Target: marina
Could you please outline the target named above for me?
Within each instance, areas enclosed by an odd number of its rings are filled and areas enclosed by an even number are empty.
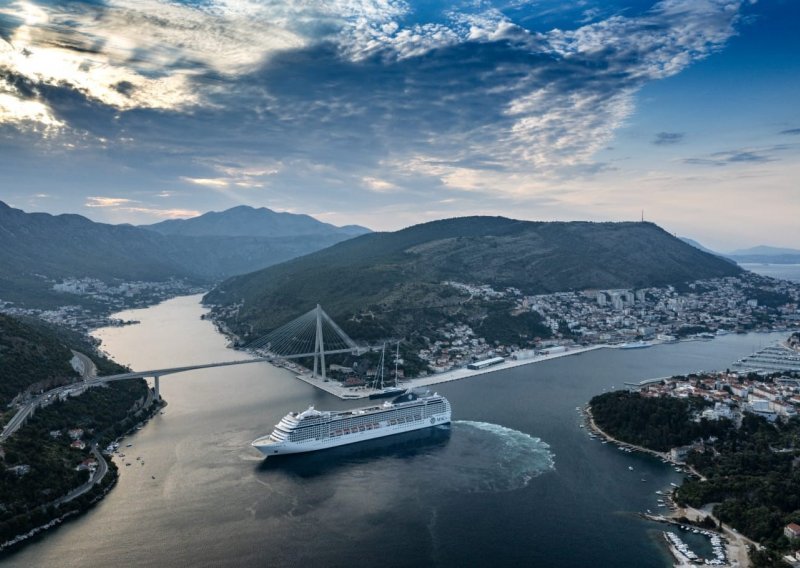
[[[725,540],[717,533],[712,531],[701,529],[691,526],[676,524],[681,530],[697,535],[701,535],[707,537],[712,548],[713,557],[709,558],[703,558],[696,553],[684,541],[678,533],[670,531],[664,531],[664,536],[669,546],[670,550],[678,563],[676,566],[681,566],[702,564],[709,566],[724,566],[728,565],[728,560],[725,549]]]
[[[795,350],[781,344],[776,344],[761,349],[754,353],[735,362],[734,366],[744,371],[771,372],[800,371],[800,351]]]

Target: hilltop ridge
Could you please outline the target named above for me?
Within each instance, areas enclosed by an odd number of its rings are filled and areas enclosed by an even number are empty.
[[[365,309],[383,313],[445,304],[450,293],[442,287],[442,282],[450,280],[474,284],[487,284],[497,288],[514,287],[527,294],[585,289],[660,286],[741,273],[741,269],[729,262],[689,246],[652,223],[532,222],[498,217],[475,216],[442,220],[416,225],[399,231],[367,234],[299,258],[252,273],[228,279],[206,296],[206,301],[221,307],[236,305],[236,317],[229,322],[237,332],[271,330],[321,302],[332,316],[346,321]],[[386,317],[387,332],[400,332]]]
[[[139,227],[167,235],[248,237],[267,237],[332,236],[355,236],[371,232],[367,228],[356,225],[337,227],[331,224],[322,222],[308,215],[274,211],[265,207],[257,208],[242,205],[219,212],[213,211],[188,219],[172,219]]]

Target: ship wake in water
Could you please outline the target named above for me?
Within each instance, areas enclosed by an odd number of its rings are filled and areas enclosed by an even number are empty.
[[[525,487],[534,478],[542,474],[555,469],[555,460],[548,444],[525,433],[496,424],[472,421],[454,421],[451,425],[452,431],[451,442],[445,450],[447,471],[440,472],[447,481],[447,487],[453,490],[464,492],[499,492],[516,490]]]
[[[346,479],[358,479],[359,490],[376,491],[390,479],[395,479],[394,485],[408,491],[408,479],[419,480],[414,486],[421,492],[491,493],[512,491],[525,487],[536,477],[554,469],[554,456],[546,442],[525,433],[495,424],[471,421],[454,421],[448,426],[438,426],[429,429],[338,448],[325,452],[285,456],[281,459],[263,461],[257,469],[261,472],[279,472],[296,478],[309,479],[325,476],[336,476],[339,489],[347,484]]]

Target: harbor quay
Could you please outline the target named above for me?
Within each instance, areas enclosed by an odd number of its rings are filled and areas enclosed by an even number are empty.
[[[506,359],[486,367],[476,368],[464,367],[413,379],[405,379],[399,383],[402,388],[411,389],[431,386],[437,384],[460,380],[495,372],[568,356],[577,355],[588,352],[612,347],[608,345],[594,345],[586,347],[578,347],[518,360],[512,359]],[[337,381],[327,380],[292,362],[275,360],[275,364],[295,373],[296,378],[337,397],[344,400],[353,399],[363,399],[381,391],[365,387],[347,387]]]

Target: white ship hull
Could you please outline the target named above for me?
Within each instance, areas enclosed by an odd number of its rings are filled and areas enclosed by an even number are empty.
[[[397,415],[408,408],[424,408],[424,404],[402,403],[395,405],[387,403],[381,406],[364,409],[358,409],[347,414],[346,418],[340,420],[341,413],[321,413],[312,409],[299,415],[288,415],[277,426],[272,434],[257,439],[250,444],[257,449],[266,457],[316,451],[437,426],[449,424],[451,420],[451,411],[449,403],[442,397],[436,395],[437,403],[440,399],[444,404],[436,404],[442,411],[427,415],[421,410],[417,416],[398,419]],[[316,427],[324,433],[301,440],[292,440],[292,431],[297,429],[305,415],[311,411],[322,417]],[[367,423],[358,426],[342,427],[343,422],[356,420]],[[334,418],[326,420],[332,414]]]

